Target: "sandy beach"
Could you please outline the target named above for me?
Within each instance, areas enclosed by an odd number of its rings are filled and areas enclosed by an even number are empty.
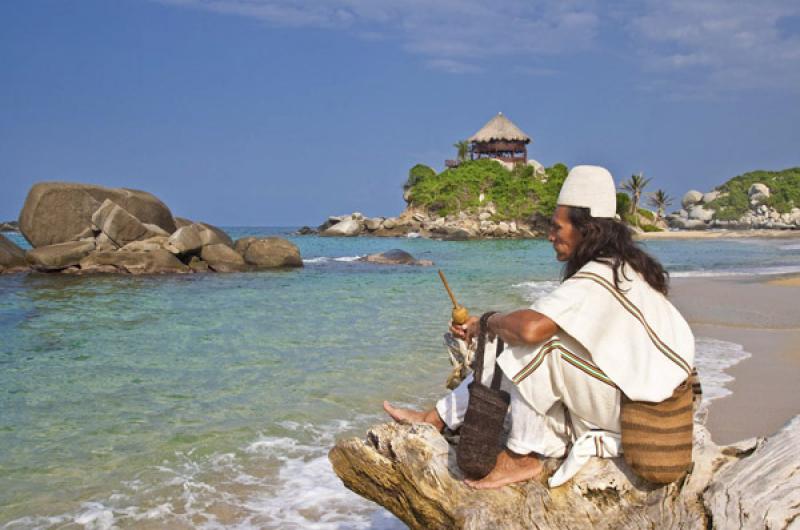
[[[752,355],[727,371],[736,379],[727,385],[733,394],[712,402],[709,412],[708,425],[715,442],[725,444],[755,436],[769,436],[800,411],[800,393],[796,391],[800,380],[800,313],[797,300],[800,295],[800,275],[781,277],[734,277],[673,279],[671,298],[686,317],[698,337],[709,337],[742,345]]]

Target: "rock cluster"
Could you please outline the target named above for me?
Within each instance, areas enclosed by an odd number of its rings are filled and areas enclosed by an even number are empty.
[[[0,232],[19,232],[19,225],[17,221],[9,221],[5,222],[0,222]]]
[[[727,194],[717,191],[705,193],[695,190],[687,191],[682,200],[682,208],[666,217],[670,227],[679,229],[700,230],[712,228],[743,229],[800,229],[800,208],[794,208],[789,212],[782,213],[764,203],[769,198],[771,193],[769,187],[762,183],[753,183],[748,190],[749,210],[738,219],[730,220],[721,220],[716,218],[716,211],[709,205],[715,200]]]
[[[705,529],[710,528],[794,528],[800,518],[800,460],[796,448],[800,442],[800,419],[799,415],[777,433],[766,439],[752,439],[726,447],[715,445],[704,426],[696,423],[693,453],[694,467],[692,473],[677,483],[659,487],[648,483],[633,474],[622,458],[606,459],[592,458],[573,479],[560,487],[548,489],[546,479],[558,465],[558,461],[546,460],[546,471],[541,479],[495,490],[474,490],[464,484],[462,475],[455,462],[454,448],[433,427],[424,424],[402,425],[392,423],[372,427],[364,439],[351,438],[339,441],[328,455],[335,472],[349,489],[387,508],[412,529],[502,529],[669,528]]]
[[[33,248],[25,252],[3,236],[0,240],[0,272],[17,272],[31,269],[44,272],[85,273],[96,272],[142,274],[208,272],[237,272],[282,267],[302,267],[303,263],[298,249],[291,242],[277,237],[261,238],[246,237],[234,242],[225,232],[213,226],[173,216],[165,204],[147,192],[71,183],[47,182],[33,185],[20,215],[19,229]]]
[[[315,230],[305,226],[298,232],[302,234],[318,233],[323,236],[349,237],[363,235],[383,237],[421,237],[447,240],[496,239],[517,239],[541,237],[540,220],[534,219],[512,221],[498,220],[496,207],[490,201],[473,214],[463,212],[453,215],[439,216],[419,208],[408,208],[399,217],[387,217],[366,218],[360,213],[356,212],[349,215],[330,217]]]

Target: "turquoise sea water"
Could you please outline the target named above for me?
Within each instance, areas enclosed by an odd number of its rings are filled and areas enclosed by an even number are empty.
[[[392,516],[344,489],[331,471],[325,455],[338,436],[360,435],[379,418],[382,399],[420,405],[440,395],[449,367],[442,339],[451,308],[435,270],[442,267],[459,299],[474,312],[523,306],[555,285],[559,270],[547,241],[442,242],[416,239],[290,237],[299,247],[307,265],[301,270],[236,274],[139,277],[122,276],[10,275],[0,279],[0,528],[204,527],[209,528],[403,528]],[[800,271],[800,246],[786,241],[655,241],[646,245],[677,276]],[[398,247],[436,263],[434,268],[382,266],[351,261],[354,257]],[[271,228],[229,228],[231,236],[289,234],[292,230]],[[724,344],[706,340],[704,347],[710,357],[727,355]]]

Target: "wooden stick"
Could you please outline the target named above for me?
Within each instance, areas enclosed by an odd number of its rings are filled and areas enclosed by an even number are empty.
[[[438,273],[451,300],[454,308],[458,308],[458,304],[453,293],[450,288],[446,279],[441,269],[439,268]]]

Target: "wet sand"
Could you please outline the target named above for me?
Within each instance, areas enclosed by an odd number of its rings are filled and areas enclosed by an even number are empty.
[[[673,280],[671,298],[690,323],[696,336],[704,336],[741,344],[752,356],[727,371],[736,379],[727,386],[734,394],[711,402],[707,424],[716,443],[725,444],[755,436],[769,436],[800,412],[800,276],[785,277],[746,277],[677,279]]]

